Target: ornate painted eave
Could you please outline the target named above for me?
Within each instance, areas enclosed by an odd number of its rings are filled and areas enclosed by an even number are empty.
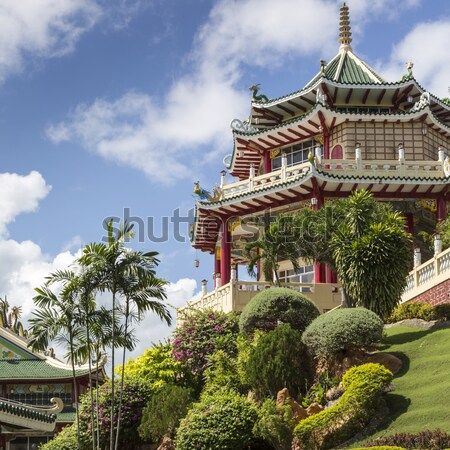
[[[230,192],[223,200],[213,203],[197,202],[193,246],[213,254],[219,233],[220,222],[234,216],[241,216],[256,214],[306,201],[317,195],[324,197],[346,197],[351,192],[357,189],[368,189],[378,198],[389,200],[400,199],[404,197],[422,199],[436,198],[443,193],[447,193],[450,183],[450,177],[445,174],[442,168],[442,162],[417,162],[411,161],[400,164],[396,161],[366,161],[362,163],[345,160],[336,161],[324,160],[317,168],[307,163],[291,168],[286,180],[279,174],[268,174],[255,179],[255,183],[261,178],[261,184],[254,186],[235,182],[236,188],[230,185]],[[263,179],[272,176],[274,181]]]

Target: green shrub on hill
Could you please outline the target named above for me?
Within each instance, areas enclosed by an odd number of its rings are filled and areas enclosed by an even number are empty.
[[[255,406],[244,397],[234,392],[227,392],[219,391],[213,395],[204,396],[199,403],[194,404],[192,408],[181,422],[177,431],[176,446],[177,450],[243,450],[247,448],[253,436],[252,430],[258,416]]]
[[[435,308],[431,304],[419,302],[410,302],[399,305],[395,308],[387,320],[388,323],[394,323],[402,320],[411,319],[420,319],[428,321],[436,319],[436,315]]]
[[[315,319],[307,328],[303,334],[302,340],[310,352],[317,357],[326,357],[344,351],[366,348],[382,340],[384,323],[375,313],[364,308],[344,308],[328,312]]]
[[[276,397],[278,391],[286,387],[294,398],[304,391],[305,383],[305,356],[301,339],[301,335],[300,331],[292,329],[289,324],[280,325],[274,330],[267,333],[259,338],[256,345],[250,348],[246,368],[246,372],[247,378],[253,390],[259,398],[264,398],[268,396]]]
[[[283,288],[270,288],[259,293],[252,299],[244,309],[240,317],[239,322],[240,332],[247,334],[252,334],[257,329],[267,331],[274,330],[279,322],[290,324],[293,329],[303,332],[305,329],[320,313],[315,304],[304,295],[291,289]]]
[[[347,371],[342,380],[345,390],[338,403],[319,413],[308,417],[299,423],[293,431],[298,448],[306,450],[321,450],[333,448],[341,443],[346,441],[364,428],[378,407],[380,395],[392,380],[392,373],[379,364],[368,363],[363,365],[354,367]]]
[[[434,308],[435,312],[435,318],[439,320],[450,320],[450,303],[443,303],[445,304],[440,304],[435,306]]]

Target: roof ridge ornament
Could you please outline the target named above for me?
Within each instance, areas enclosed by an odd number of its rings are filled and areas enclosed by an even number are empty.
[[[340,49],[344,50],[348,50],[352,51],[351,45],[352,39],[351,34],[352,36],[351,30],[349,14],[349,9],[345,2],[344,2],[340,9],[340,20],[339,35]]]

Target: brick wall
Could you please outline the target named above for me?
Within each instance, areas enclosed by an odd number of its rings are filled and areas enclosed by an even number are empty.
[[[433,287],[427,291],[409,300],[409,302],[426,302],[432,305],[436,305],[444,303],[450,303],[450,279],[449,279]]]

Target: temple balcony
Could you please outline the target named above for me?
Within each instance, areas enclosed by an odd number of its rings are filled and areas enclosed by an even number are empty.
[[[210,292],[207,292],[206,281],[203,281],[202,291],[201,295],[191,300],[184,307],[177,309],[177,322],[182,320],[182,313],[190,310],[209,309],[225,312],[241,312],[254,296],[260,292],[274,286],[267,282],[238,280],[236,279]],[[289,283],[281,283],[281,287],[287,287],[301,292],[315,303],[321,312],[326,312],[341,305],[342,301],[342,295],[339,283],[301,283],[291,282]]]
[[[423,179],[430,183],[433,179],[440,180],[445,179],[449,174],[449,168],[444,158],[443,150],[440,150],[440,158],[436,161],[407,161],[401,153],[398,160],[363,160],[358,155],[354,160],[344,159],[323,159],[316,156],[313,160],[290,166],[284,162],[280,168],[264,174],[256,176],[253,167],[250,171],[250,175],[248,179],[226,184],[223,178],[221,185],[222,201],[230,200],[238,196],[266,191],[292,184],[316,173],[325,177],[330,174],[334,179],[341,177],[343,182],[353,179],[361,179],[390,180],[395,184],[398,179],[417,180]]]

